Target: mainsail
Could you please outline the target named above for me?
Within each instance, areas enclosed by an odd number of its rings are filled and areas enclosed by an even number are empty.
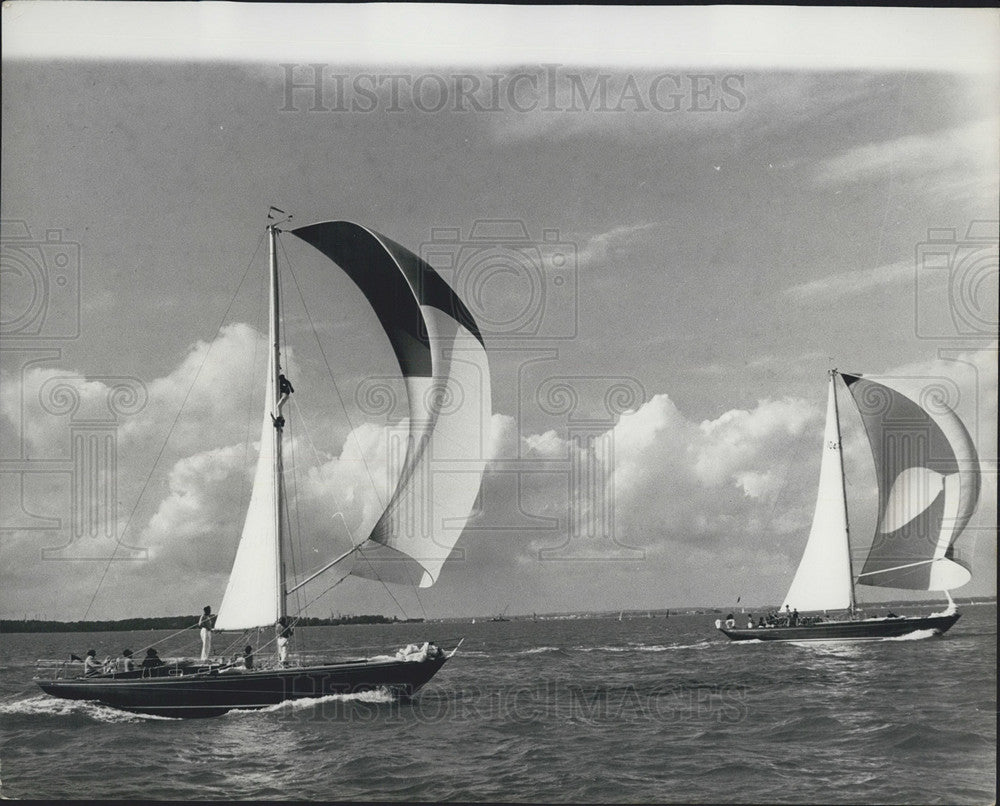
[[[278,281],[275,258],[275,230],[269,226],[270,256],[270,276],[269,351],[266,388],[258,458],[250,500],[237,553],[216,622],[216,628],[222,630],[240,630],[274,624],[284,613],[284,597],[281,562],[280,523],[281,494],[280,490],[281,434],[274,417],[280,416],[276,395],[280,369],[279,360]]]
[[[323,222],[291,231],[336,263],[356,284],[371,305],[385,331],[401,369],[408,394],[409,416],[399,473],[379,519],[350,571],[354,575],[425,587],[433,584],[464,528],[477,497],[486,463],[486,441],[491,413],[491,390],[487,357],[480,332],[470,312],[443,279],[429,264],[383,235],[351,222]]]
[[[857,582],[865,585],[920,590],[947,590],[962,586],[971,579],[970,569],[954,554],[954,545],[975,510],[980,490],[980,472],[977,454],[968,432],[952,410],[943,404],[925,408],[889,386],[860,376],[843,374],[844,378],[862,417],[873,454],[879,490],[879,508],[875,539]]]
[[[423,260],[386,237],[351,222],[324,222],[291,231],[337,264],[363,292],[383,327],[402,371],[408,396],[408,421],[400,452],[399,472],[378,521],[364,542],[287,590],[297,589],[356,550],[358,555],[350,574],[424,587],[434,583],[466,524],[476,501],[485,467],[491,410],[491,391],[488,362],[483,341],[473,317],[441,276]],[[275,226],[271,226],[271,317],[269,331],[270,354],[258,464],[243,532],[216,626],[234,630],[273,624],[284,613],[285,583],[281,557],[281,432],[284,422],[277,397],[280,374],[276,261],[274,251]]]
[[[794,579],[782,605],[803,611],[842,610],[851,606],[853,593],[842,458],[835,383],[835,377],[831,372],[818,494],[808,541]]]

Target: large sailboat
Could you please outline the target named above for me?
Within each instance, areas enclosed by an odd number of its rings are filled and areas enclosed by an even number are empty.
[[[479,327],[461,300],[431,266],[389,238],[355,223],[337,221],[281,230],[286,221],[268,217],[269,275],[268,355],[258,461],[239,545],[215,625],[215,631],[245,633],[262,629],[274,636],[277,623],[294,627],[298,613],[288,613],[289,596],[351,558],[350,574],[380,581],[426,587],[434,584],[474,508],[486,462],[484,443],[492,409],[488,361]],[[283,230],[312,246],[346,273],[362,292],[382,325],[401,370],[409,403],[407,431],[399,472],[378,520],[366,538],[321,566],[290,580],[285,556],[288,527],[282,453],[289,413],[285,406],[294,390],[282,371],[280,287],[276,243]],[[169,716],[214,716],[232,709],[262,708],[288,700],[382,689],[409,696],[424,686],[454,653],[425,644],[419,651],[307,666],[276,660],[248,668],[217,662],[165,662],[162,666],[65,678],[66,669],[36,682],[45,692],[63,698],[91,700],[130,711]]]
[[[922,632],[941,635],[961,617],[948,592],[970,581],[970,570],[953,549],[975,510],[980,490],[980,467],[970,435],[953,410],[937,402],[921,405],[883,382],[831,370],[817,503],[807,544],[780,613],[750,626],[737,625],[735,619],[717,620],[715,626],[731,640],[787,641],[880,639]],[[863,568],[855,577],[852,564],[836,380],[841,377],[861,415],[874,459],[879,497],[876,533]],[[949,602],[944,611],[923,616],[863,617],[857,610],[855,584],[885,588],[944,592]]]

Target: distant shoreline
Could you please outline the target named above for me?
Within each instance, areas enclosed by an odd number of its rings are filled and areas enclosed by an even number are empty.
[[[24,619],[0,619],[0,633],[106,632],[197,628],[198,616],[178,616],[139,618],[115,620],[65,622],[52,620]],[[725,608],[713,607],[694,607],[662,609],[640,609],[616,611],[544,613],[506,616],[507,621],[540,621],[585,618],[660,618],[673,616],[714,615],[736,610],[762,612],[777,609],[776,606],[748,606],[736,605]],[[486,622],[491,620],[490,616],[466,616],[429,619],[419,618],[402,619],[380,615],[351,615],[334,618],[318,618],[308,617],[297,620],[298,626],[327,626],[422,623],[426,621],[441,623],[467,622],[471,619]],[[860,610],[873,610],[933,605],[933,600],[916,601],[895,600],[859,605]],[[955,598],[956,605],[997,605],[997,596]]]
[[[176,630],[193,629],[197,628],[198,616],[176,616],[97,621],[79,621],[69,622],[27,619],[23,620],[0,620],[0,633],[112,632],[119,631],[160,630],[169,629]],[[297,626],[334,626],[358,624],[422,623],[424,619],[401,619],[379,615],[358,615],[335,618],[302,618],[297,621]]]

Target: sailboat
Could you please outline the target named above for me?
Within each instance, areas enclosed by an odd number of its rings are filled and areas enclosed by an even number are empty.
[[[400,245],[373,230],[351,222],[333,221],[282,230],[290,217],[277,221],[272,212],[266,230],[269,246],[269,355],[264,389],[259,455],[242,533],[215,626],[216,631],[275,630],[276,623],[294,625],[297,614],[288,613],[288,595],[323,576],[354,554],[350,575],[425,588],[435,583],[475,504],[485,466],[483,429],[492,416],[489,368],[482,337],[473,316],[446,282],[431,266]],[[399,476],[373,529],[363,541],[300,579],[289,579],[284,545],[288,534],[282,452],[287,422],[285,404],[294,390],[282,371],[280,287],[276,243],[283,231],[314,247],[352,279],[374,310],[398,361],[406,387],[409,407],[408,433]],[[418,651],[317,665],[291,666],[284,659],[256,668],[235,668],[222,663],[190,661],[71,679],[60,674],[35,681],[47,694],[70,699],[93,700],[128,711],[167,716],[201,717],[218,715],[232,709],[258,709],[291,700],[385,688],[400,695],[413,695],[435,675],[459,647],[446,651],[426,642]]]
[[[949,592],[971,580],[970,568],[955,553],[954,546],[976,509],[980,488],[979,462],[972,440],[955,412],[942,404],[925,407],[885,383],[835,370],[830,372],[823,451],[817,500],[808,542],[779,614],[752,627],[736,627],[734,619],[716,620],[716,627],[731,640],[792,641],[877,639],[907,635],[920,631],[941,635],[961,618]],[[855,577],[852,564],[836,380],[839,376],[858,408],[872,452],[878,484],[878,516],[875,536],[861,572]],[[923,616],[863,617],[858,610],[855,592],[856,584],[885,588],[944,592],[949,602],[944,611]],[[845,613],[844,617],[829,618],[830,610]]]

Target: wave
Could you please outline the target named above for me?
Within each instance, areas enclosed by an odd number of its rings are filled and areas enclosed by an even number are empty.
[[[541,646],[527,649],[517,653],[521,655],[529,655],[553,652],[563,652],[562,648],[551,646]]]
[[[718,644],[715,642],[706,640],[688,644],[658,645],[638,644],[607,646],[594,646],[590,647],[582,646],[573,647],[574,651],[585,652],[607,652],[616,653],[639,652],[662,652],[692,649],[704,649]]]
[[[89,701],[60,699],[43,695],[37,695],[24,699],[0,704],[0,715],[52,716],[59,717],[83,715],[99,722],[109,723],[138,722],[161,720],[174,721],[175,718],[132,713]]]

